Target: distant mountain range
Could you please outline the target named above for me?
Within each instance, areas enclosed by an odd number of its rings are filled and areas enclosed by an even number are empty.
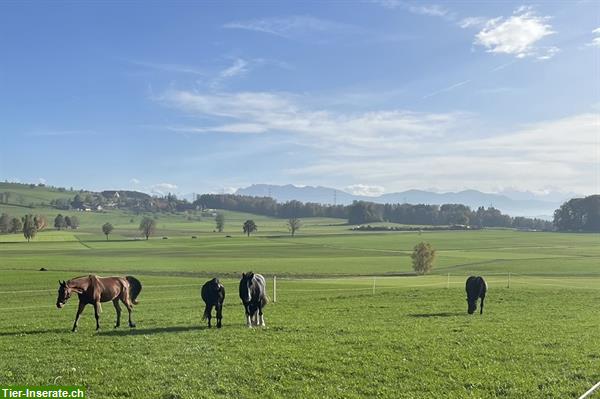
[[[336,203],[346,205],[356,200],[369,201],[379,203],[437,204],[456,203],[467,205],[474,209],[480,206],[488,207],[492,206],[512,216],[524,216],[551,219],[554,212],[562,203],[576,194],[563,194],[564,198],[554,193],[544,196],[537,196],[532,193],[514,192],[514,195],[485,193],[475,190],[468,190],[457,192],[440,193],[418,190],[410,190],[401,192],[385,194],[378,196],[365,196],[355,195],[333,188],[318,186],[271,185],[265,184],[255,184],[248,187],[238,189],[235,194],[254,196],[269,196],[280,202],[294,200],[327,204]]]

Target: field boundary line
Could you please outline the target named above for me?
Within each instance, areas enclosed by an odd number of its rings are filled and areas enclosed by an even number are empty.
[[[599,388],[600,388],[600,382],[598,382],[582,395],[577,399],[585,399],[587,398]]]

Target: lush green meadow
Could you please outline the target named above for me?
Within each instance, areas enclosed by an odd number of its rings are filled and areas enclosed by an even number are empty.
[[[228,212],[225,233],[214,233],[213,219],[189,220],[183,215],[159,216],[156,236],[148,241],[136,239],[139,216],[113,212],[83,215],[79,231],[43,231],[29,244],[19,235],[0,235],[0,384],[85,385],[92,398],[330,397],[449,398],[531,397],[536,398],[577,397],[600,379],[600,240],[598,235],[521,232],[505,230],[434,232],[357,233],[337,219],[306,219],[298,237],[289,237],[283,220]],[[95,333],[92,308],[85,310],[78,333],[69,332],[77,305],[73,299],[62,311],[55,307],[57,281],[88,273],[135,275],[145,284],[134,316],[138,328],[113,330],[114,308],[104,303],[100,331]],[[249,269],[267,275],[272,298],[272,276],[277,275],[277,302],[266,306],[264,329],[247,329],[237,294],[237,275]],[[222,276],[227,290],[223,329],[208,330],[201,321],[200,285],[211,275]],[[484,314],[467,316],[464,289],[465,276],[474,273],[485,275],[490,286]],[[438,251],[434,276],[410,276],[410,251],[418,241],[430,241]],[[249,238],[241,234],[241,222],[253,217],[260,231]],[[99,231],[104,220],[116,225],[110,242]]]

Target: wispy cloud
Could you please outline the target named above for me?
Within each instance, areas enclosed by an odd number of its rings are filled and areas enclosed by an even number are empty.
[[[380,196],[385,192],[385,188],[381,186],[373,185],[359,184],[355,184],[346,187],[345,190],[349,192],[354,195],[369,196]]]
[[[357,28],[351,25],[341,23],[309,16],[291,16],[287,17],[279,17],[267,18],[244,21],[237,21],[224,24],[223,27],[227,29],[236,29],[252,31],[274,35],[289,39],[300,39],[307,36],[317,34],[321,34],[326,32],[331,33],[345,34],[355,32]]]
[[[467,187],[477,187],[483,190],[496,190],[500,187],[517,187],[524,189],[560,184],[572,190],[587,193],[594,191],[594,185],[600,175],[596,149],[600,138],[600,122],[595,114],[582,114],[556,120],[544,121],[499,133],[487,130],[482,134],[480,122],[471,114],[459,112],[445,113],[428,113],[405,110],[382,110],[355,114],[329,110],[324,107],[312,109],[308,98],[287,93],[251,92],[206,94],[184,91],[168,91],[157,101],[205,120],[222,121],[211,127],[199,123],[198,132],[211,132],[221,134],[238,134],[240,130],[257,136],[268,134],[269,142],[278,142],[291,148],[302,148],[301,154],[312,154],[298,164],[282,171],[291,178],[318,182],[326,176],[329,182],[333,179],[367,193],[377,191],[376,187],[422,187],[423,183],[443,189],[455,190],[457,181]],[[369,182],[364,187],[352,182]],[[522,173],[525,166],[528,174]]]
[[[231,22],[224,24],[222,28],[244,30],[272,35],[286,39],[321,44],[327,44],[339,42],[345,40],[354,44],[384,42],[397,42],[412,39],[411,35],[383,32],[365,28],[355,25],[303,15],[295,15],[284,17],[277,17]]]
[[[454,84],[439,90],[435,91],[424,96],[423,95],[423,99],[426,99],[437,95],[442,93],[451,91],[455,89],[465,85],[471,82],[471,80],[466,80]]]
[[[415,14],[436,17],[440,17],[449,20],[454,20],[457,16],[444,6],[437,4],[424,4],[420,2],[411,2],[399,0],[371,0],[372,3],[377,4],[388,9],[403,9]]]
[[[600,28],[597,28],[592,31],[592,32],[595,36],[590,43],[587,44],[587,46],[600,47]]]
[[[150,187],[151,193],[157,195],[165,195],[168,193],[174,193],[178,188],[178,186],[174,184],[170,183],[157,183],[159,184],[155,184]]]
[[[487,20],[482,28],[475,36],[475,44],[486,48],[488,52],[499,54],[508,54],[520,58],[533,56],[539,59],[549,59],[560,50],[556,47],[536,47],[537,42],[546,37],[555,33],[549,23],[550,17],[546,16],[538,16],[530,7],[520,7],[513,15],[507,18],[499,17]],[[462,27],[476,26],[475,19],[462,23]]]

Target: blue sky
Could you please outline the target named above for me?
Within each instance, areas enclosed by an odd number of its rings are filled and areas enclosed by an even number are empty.
[[[0,179],[96,189],[125,188],[157,193],[221,192],[255,183],[323,185],[367,195],[411,189],[459,190],[469,188],[492,192],[514,190],[575,192],[582,194],[600,193],[600,6],[594,1],[512,2],[419,2],[380,0],[347,2],[160,2],[94,3],[0,2]]]

